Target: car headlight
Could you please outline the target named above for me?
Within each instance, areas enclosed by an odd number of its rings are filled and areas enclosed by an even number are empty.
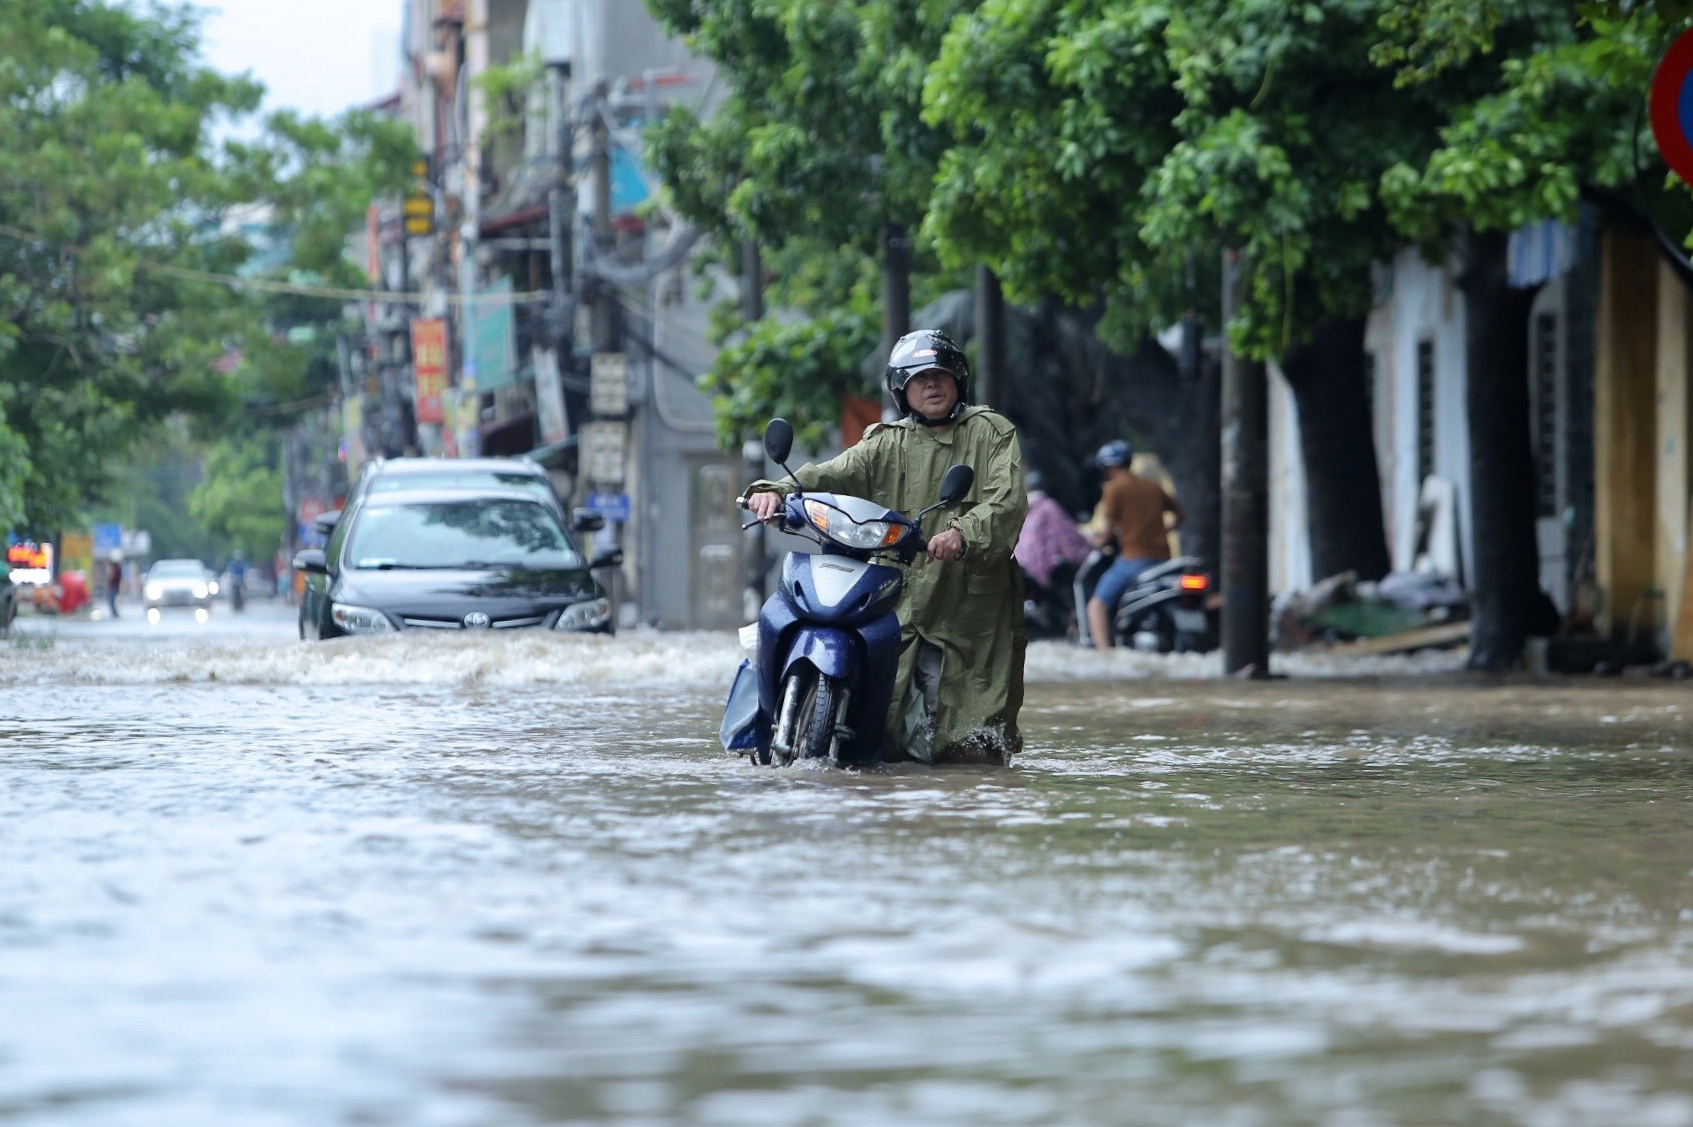
[[[594,629],[604,625],[610,619],[611,607],[609,600],[603,597],[573,604],[565,608],[553,626],[556,630],[585,630]]]
[[[332,604],[331,619],[337,627],[350,634],[382,634],[395,632],[397,628],[389,617],[379,610],[336,602]]]
[[[898,541],[904,533],[904,527],[889,521],[854,522],[844,514],[818,501],[808,500],[805,504],[805,512],[810,523],[830,538],[846,547],[865,550],[887,547]]]
[[[193,596],[197,599],[201,599],[207,597],[208,593],[208,587],[204,584],[196,584],[193,588]]]
[[[163,594],[163,588],[156,584],[147,584],[144,590],[144,594],[146,599],[155,601],[161,598]]]
[[[220,589],[218,584],[215,581],[208,583],[209,593],[214,596],[218,594]]]

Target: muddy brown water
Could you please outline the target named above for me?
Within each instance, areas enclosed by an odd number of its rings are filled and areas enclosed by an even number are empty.
[[[237,630],[64,628],[7,650],[0,694],[0,1123],[81,1127],[112,1124],[788,1124],[1599,1125],[1693,1126],[1693,742],[1686,685],[1615,680],[1477,683],[1459,674],[1384,664],[1370,677],[1303,676],[1260,684],[1194,678],[1196,669],[1037,649],[1026,720],[1030,750],[1013,769],[759,770],[722,755],[712,739],[734,642],[701,636],[354,641],[314,647],[291,641],[286,613],[264,609]]]

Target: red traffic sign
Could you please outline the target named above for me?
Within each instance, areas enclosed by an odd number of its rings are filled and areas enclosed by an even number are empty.
[[[1693,185],[1693,81],[1693,29],[1678,37],[1660,61],[1654,75],[1649,96],[1649,113],[1652,130],[1659,151],[1669,168],[1685,183]]]

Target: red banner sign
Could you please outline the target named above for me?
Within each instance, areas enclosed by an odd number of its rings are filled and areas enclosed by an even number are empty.
[[[411,327],[415,382],[415,414],[417,422],[439,424],[445,421],[442,398],[447,386],[447,341],[445,320],[437,318],[413,320]]]

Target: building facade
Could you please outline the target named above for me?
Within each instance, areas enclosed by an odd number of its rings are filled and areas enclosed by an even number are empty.
[[[602,536],[623,545],[626,563],[616,586],[621,621],[671,628],[727,627],[739,623],[738,524],[732,502],[743,474],[739,459],[717,450],[713,412],[694,384],[716,353],[706,340],[707,310],[682,281],[695,236],[653,203],[655,192],[640,151],[643,127],[676,102],[709,113],[714,90],[711,66],[663,31],[641,4],[615,0],[402,0],[403,79],[392,109],[411,124],[425,157],[408,198],[374,209],[366,243],[374,283],[406,299],[366,303],[367,338],[354,347],[350,383],[361,421],[399,394],[404,440],[360,454],[526,455],[546,463],[567,502],[602,512],[609,524]],[[438,394],[418,361],[417,322],[445,325],[444,364]],[[401,378],[371,380],[369,372],[398,360]]]
[[[1693,659],[1693,606],[1688,602],[1687,545],[1693,487],[1689,387],[1693,348],[1688,332],[1690,272],[1674,267],[1653,237],[1589,213],[1577,228],[1542,222],[1515,232],[1508,250],[1511,284],[1536,290],[1528,319],[1529,402],[1540,583],[1572,631],[1646,643],[1665,655]],[[1408,249],[1379,271],[1376,305],[1367,322],[1371,413],[1381,479],[1383,518],[1394,570],[1430,569],[1472,584],[1473,560],[1465,304],[1456,261],[1434,262]],[[1271,369],[1271,589],[1302,590],[1323,577],[1311,575],[1297,413],[1286,382]]]

